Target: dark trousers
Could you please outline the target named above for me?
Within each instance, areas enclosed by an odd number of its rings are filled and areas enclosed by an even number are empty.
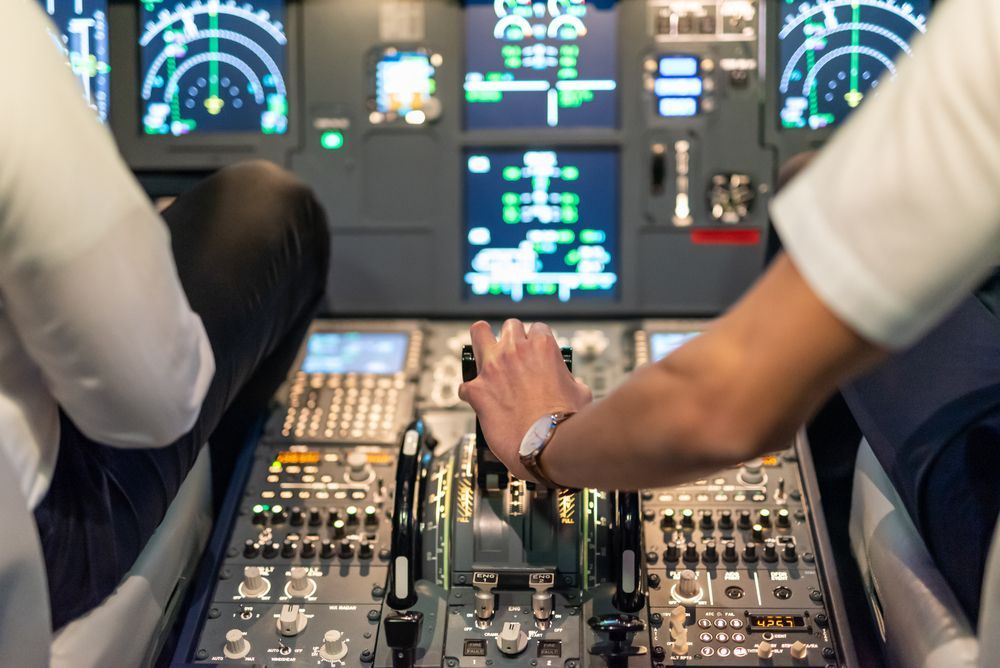
[[[70,416],[62,413],[59,455],[50,488],[35,512],[46,562],[53,624],[55,630],[98,605],[118,585],[158,526],[205,442],[210,443],[215,491],[222,492],[239,449],[285,375],[323,294],[328,270],[329,238],[324,214],[308,188],[275,165],[253,161],[222,170],[178,198],[163,214],[171,231],[173,250],[180,279],[193,310],[201,316],[215,356],[216,372],[193,429],[165,449],[119,450],[90,440],[77,429]],[[156,382],[156,378],[136,378],[137,383]]]

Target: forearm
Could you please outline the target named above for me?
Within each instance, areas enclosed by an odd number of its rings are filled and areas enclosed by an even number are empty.
[[[625,489],[679,483],[786,445],[794,432],[841,382],[881,359],[882,353],[849,330],[817,299],[789,260],[782,257],[738,305],[705,333],[660,362],[641,369],[604,401],[590,405],[560,427],[541,459],[546,473],[555,481],[567,485]]]

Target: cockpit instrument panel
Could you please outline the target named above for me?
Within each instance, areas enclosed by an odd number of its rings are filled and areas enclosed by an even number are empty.
[[[284,24],[285,0],[256,0],[252,3],[232,0],[194,0],[190,2],[144,0],[141,5],[139,38],[141,67],[140,93],[142,109],[142,129],[146,135],[175,135],[240,132],[279,136],[288,130],[289,108],[286,84],[287,41]]]
[[[498,128],[617,127],[617,3],[603,9],[582,0],[490,0],[470,0],[465,7],[465,121],[468,130]]]
[[[315,332],[309,337],[304,358],[300,368],[306,374],[375,374],[384,375],[403,372],[409,346],[409,335],[404,332]]]
[[[470,296],[499,295],[517,303],[529,297],[550,296],[564,302],[586,296],[614,299],[618,278],[617,261],[618,155],[609,149],[575,150],[474,150],[467,153],[465,205],[467,264],[465,279]]]
[[[900,57],[910,55],[912,38],[926,30],[926,18],[930,9],[930,0],[814,0],[810,2],[779,2],[780,20],[777,34],[780,69],[776,72],[779,97],[780,127],[787,129],[819,129],[838,124],[870,94],[874,93],[886,73],[894,77]]]
[[[436,70],[441,65],[442,57],[425,49],[400,50],[390,47],[377,50],[374,55],[373,74],[374,89],[369,102],[369,121],[373,124],[400,122],[418,126],[437,119],[441,113],[441,104],[437,96],[437,85]]]
[[[110,99],[110,80],[108,18],[108,0],[40,0],[42,6],[52,19],[60,33],[51,35],[69,63],[73,75],[79,80],[85,101],[98,115],[102,122],[107,122]]]

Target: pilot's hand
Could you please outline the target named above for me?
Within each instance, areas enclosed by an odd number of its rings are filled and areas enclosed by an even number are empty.
[[[489,325],[481,321],[471,326],[470,333],[478,368],[478,377],[459,388],[459,396],[470,404],[479,417],[484,435],[494,453],[516,477],[531,481],[532,477],[521,464],[519,456],[520,443],[532,424],[543,416],[559,412],[578,411],[592,400],[591,391],[585,384],[575,379],[567,368],[558,345],[549,326],[536,321],[526,333],[523,322],[512,318],[503,324],[499,341],[495,338]]]

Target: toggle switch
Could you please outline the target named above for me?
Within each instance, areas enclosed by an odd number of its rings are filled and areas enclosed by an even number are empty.
[[[718,524],[719,530],[727,531],[732,530],[734,526],[731,510],[721,510]]]
[[[321,525],[322,519],[320,509],[316,507],[310,507],[308,513],[308,524],[313,527]]]

